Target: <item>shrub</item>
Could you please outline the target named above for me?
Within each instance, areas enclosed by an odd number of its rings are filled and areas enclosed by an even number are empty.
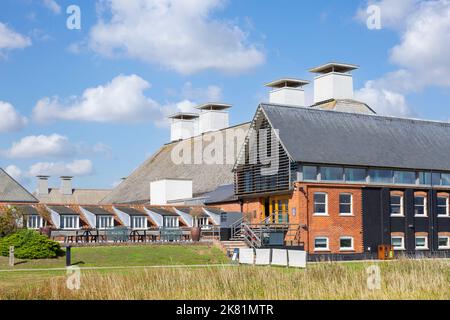
[[[61,248],[59,243],[49,239],[45,236],[41,235],[35,231],[31,230],[21,230],[0,240],[0,254],[3,256],[8,256],[10,246],[14,246],[15,250],[15,257],[22,259],[38,259],[55,258],[64,254],[64,252]]]

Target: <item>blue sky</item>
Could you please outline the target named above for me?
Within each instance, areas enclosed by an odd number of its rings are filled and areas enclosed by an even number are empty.
[[[373,1],[345,0],[318,1],[196,0],[103,0],[99,1],[63,0],[2,0],[0,8],[0,165],[32,191],[35,187],[34,175],[49,173],[53,175],[74,174],[76,187],[108,188],[127,175],[169,139],[169,129],[163,119],[169,113],[214,99],[233,104],[230,123],[235,124],[251,120],[258,103],[267,99],[266,82],[285,76],[312,79],[309,68],[332,60],[358,64],[362,67],[354,73],[356,96],[383,114],[448,121],[450,117],[448,102],[450,95],[450,1],[391,0]],[[78,5],[81,10],[81,30],[69,30],[66,26],[68,5]],[[380,7],[381,30],[370,30],[366,24],[367,15],[366,9],[370,4]],[[312,85],[307,92],[311,96]]]

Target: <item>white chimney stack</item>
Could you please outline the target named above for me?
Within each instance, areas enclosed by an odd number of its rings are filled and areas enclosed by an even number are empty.
[[[267,84],[264,86],[272,88],[270,95],[269,102],[273,104],[296,106],[304,107],[306,106],[305,99],[305,93],[303,87],[309,83],[309,81],[290,78],[284,78],[279,80],[274,81]]]
[[[354,96],[353,91],[353,78],[350,72],[359,68],[358,66],[349,64],[335,63],[329,63],[309,70],[310,72],[318,74],[314,80],[314,102],[315,104],[329,100],[346,99],[353,99]]]
[[[192,138],[191,137],[198,135],[198,121],[199,115],[194,113],[178,113],[168,117],[172,120],[171,127],[171,142]]]
[[[48,179],[51,177],[47,176],[37,176],[38,182],[38,194],[41,195],[48,195],[49,193],[49,188]]]
[[[60,176],[61,182],[61,187],[60,192],[64,195],[73,195],[72,182],[73,177],[67,176],[62,176],[61,178]]]
[[[228,104],[218,103],[209,103],[196,107],[200,110],[199,119],[199,134],[214,131],[221,130],[229,127],[229,114],[227,110],[231,108],[232,106]]]

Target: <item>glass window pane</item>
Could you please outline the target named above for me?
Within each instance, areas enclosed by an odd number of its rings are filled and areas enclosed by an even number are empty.
[[[327,239],[323,238],[316,238],[315,241],[315,248],[319,248],[326,249],[327,247],[327,241],[328,243]]]
[[[427,172],[419,172],[419,183],[422,185],[431,185],[431,173]]]
[[[400,196],[391,196],[391,204],[395,205],[399,205],[401,204],[401,200],[403,198]]]
[[[326,205],[324,204],[315,204],[315,213],[326,213]]]
[[[416,206],[415,209],[415,215],[419,216],[424,215],[425,215],[425,211],[423,206],[421,207]]]
[[[421,196],[418,196],[414,198],[415,205],[424,205],[425,203],[425,197]]]
[[[343,214],[351,214],[351,205],[343,204],[341,204],[340,207],[340,213]]]
[[[447,198],[445,197],[438,197],[437,200],[437,205],[440,206],[446,206],[447,204]]]
[[[449,186],[450,186],[450,174],[442,174],[441,177],[442,181],[442,185]]]
[[[348,194],[341,194],[340,197],[340,203],[343,204],[350,204],[351,202],[352,196]]]
[[[395,248],[399,248],[403,247],[403,239],[400,237],[392,237],[391,242],[392,246]]]
[[[321,180],[326,181],[342,181],[343,179],[343,168],[335,167],[321,167],[320,171],[321,173]]]
[[[393,174],[393,172],[389,170],[377,170],[371,169],[373,170],[369,170],[369,172],[370,178],[372,183],[387,183],[392,184],[393,182],[393,178],[392,180]]]
[[[340,247],[343,248],[352,248],[352,239],[348,238],[341,238],[340,241]]]
[[[314,194],[314,202],[317,203],[325,203],[326,201],[326,195],[321,193],[318,193]]]
[[[449,238],[447,237],[439,237],[438,244],[439,242],[439,247],[449,247]]]
[[[313,166],[303,166],[303,179],[305,180],[309,180],[316,181],[317,179],[317,167]]]
[[[399,171],[395,171],[394,174],[394,179],[395,183],[400,184],[416,184],[416,173],[414,172]]]
[[[432,176],[432,184],[435,185],[440,185],[441,183],[441,174],[439,173],[433,173]]]
[[[426,247],[426,239],[423,237],[418,237],[415,239],[416,247]]]
[[[365,182],[366,180],[366,170],[364,169],[346,168],[345,171],[345,177],[346,181],[351,182]]]

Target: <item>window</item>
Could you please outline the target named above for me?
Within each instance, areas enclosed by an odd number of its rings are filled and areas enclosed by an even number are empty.
[[[321,167],[320,171],[321,173],[321,180],[324,181],[343,181],[343,168],[335,167]]]
[[[391,205],[390,203],[391,211],[391,216],[403,216],[403,197],[400,195],[391,195]]]
[[[416,250],[424,250],[428,249],[428,237],[426,236],[416,236],[415,239],[415,244]]]
[[[441,177],[441,181],[442,185],[446,186],[450,186],[450,174],[442,174]]]
[[[38,229],[43,227],[43,218],[37,215],[30,215],[26,217],[27,223],[27,228],[30,229]]]
[[[446,217],[449,216],[449,198],[446,196],[438,196],[437,199],[437,210],[438,216],[442,217]]]
[[[329,242],[328,238],[324,237],[319,237],[314,239],[314,250],[317,251],[329,251]]]
[[[340,240],[340,250],[343,251],[350,251],[354,250],[353,239],[352,237],[341,237]]]
[[[307,180],[316,181],[317,179],[317,167],[313,166],[303,166],[303,180]]]
[[[164,218],[164,227],[167,228],[178,228],[179,226],[179,221],[177,217],[173,216],[167,216],[165,217]]]
[[[441,249],[450,249],[450,237],[448,236],[439,236],[438,241],[438,248]]]
[[[366,171],[365,169],[347,168],[345,170],[345,180],[348,182],[366,182]]]
[[[403,250],[405,249],[404,242],[404,237],[402,236],[392,236],[391,239],[391,244],[395,251],[396,250]]]
[[[394,174],[394,183],[399,184],[407,184],[409,185],[416,184],[416,174],[415,172],[399,171],[395,171]]]
[[[143,230],[147,229],[148,225],[148,222],[146,217],[144,216],[135,216],[131,217],[131,228],[135,230]]]
[[[201,227],[210,225],[209,224],[209,222],[208,217],[200,217],[198,220],[199,226]],[[256,212],[255,210],[255,214],[256,216]]]
[[[379,170],[371,169],[373,170],[369,170],[370,179],[371,183],[393,184],[393,172],[389,170]]]
[[[440,185],[441,183],[441,174],[439,173],[432,173],[432,185]]]
[[[427,217],[427,210],[426,206],[427,202],[427,198],[424,196],[415,196],[414,199],[414,206],[415,216],[418,217]]]
[[[427,172],[419,172],[419,184],[422,185],[431,185],[431,173]]]
[[[325,193],[315,193],[314,196],[314,214],[317,215],[328,215],[327,200],[327,194]]]
[[[75,229],[79,229],[79,216],[71,215],[62,215],[60,221],[61,229],[71,230]]]
[[[340,215],[343,215],[350,216],[353,214],[352,209],[352,194],[340,194],[339,198],[340,200],[339,206],[340,210]]]
[[[112,216],[97,216],[97,228],[100,229],[112,229],[114,226],[114,217]]]

